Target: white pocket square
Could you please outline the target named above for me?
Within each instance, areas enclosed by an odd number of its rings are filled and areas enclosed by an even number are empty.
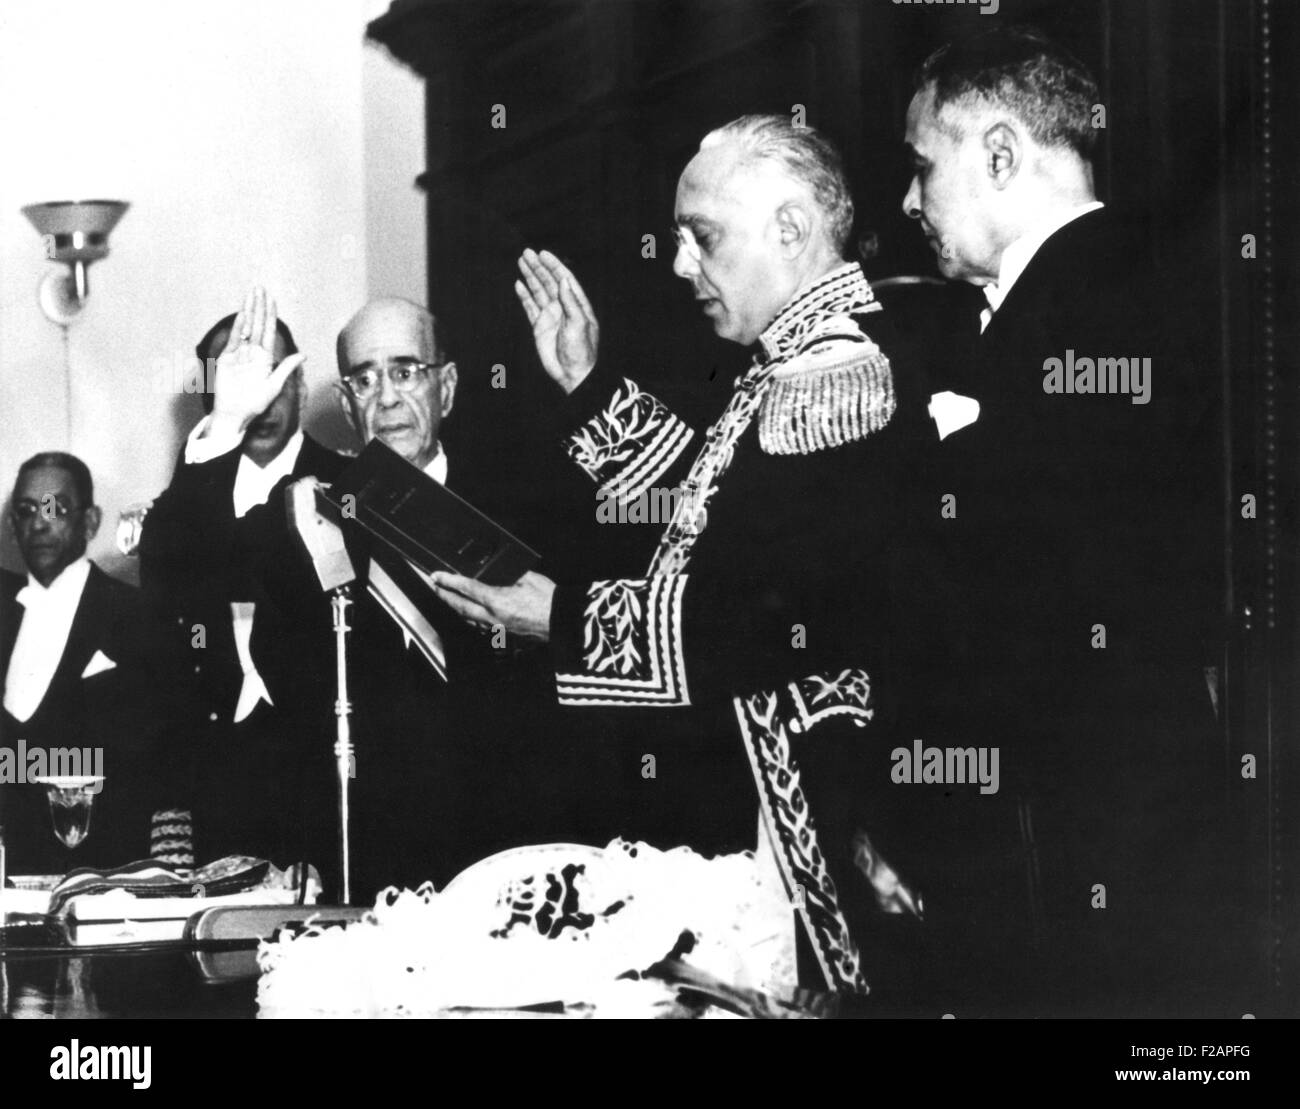
[[[940,440],[944,439],[949,435],[977,421],[980,413],[980,406],[978,400],[948,391],[931,395],[928,409],[937,426]]]
[[[91,677],[102,672],[116,668],[116,663],[101,651],[97,650],[87,665],[81,676],[83,679]]]

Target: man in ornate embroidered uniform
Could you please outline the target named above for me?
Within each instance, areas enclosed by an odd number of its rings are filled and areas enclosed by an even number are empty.
[[[560,704],[581,707],[599,734],[593,747],[624,762],[625,775],[609,810],[609,832],[710,852],[753,848],[757,786],[761,859],[774,862],[803,927],[802,953],[830,988],[859,993],[883,984],[905,990],[889,932],[913,930],[919,907],[898,880],[908,848],[893,817],[906,791],[889,792],[888,676],[899,645],[887,583],[900,543],[901,497],[913,411],[882,347],[888,325],[860,268],[842,259],[854,214],[837,153],[821,135],[780,117],[744,117],[708,135],[679,181],[675,218],[679,243],[673,270],[688,282],[719,335],[757,351],[720,416],[701,434],[637,384],[594,364],[599,331],[592,309],[573,276],[553,255],[524,252],[517,292],[532,325],[545,369],[567,392],[568,454],[596,482],[598,499],[628,502],[665,486],[679,490],[674,514],[638,578],[557,584],[534,572],[508,588],[492,588],[452,575],[433,575],[441,596],[468,620],[551,641]]]

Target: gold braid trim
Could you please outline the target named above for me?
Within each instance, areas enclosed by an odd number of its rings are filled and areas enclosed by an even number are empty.
[[[895,412],[896,400],[889,361],[876,345],[844,341],[833,346],[851,348],[847,358],[840,349],[806,359],[799,359],[776,373],[763,401],[759,419],[760,447],[769,455],[808,454],[858,441],[886,426]]]
[[[792,735],[803,733],[822,720],[845,715],[861,728],[874,717],[869,676],[861,669],[846,669],[838,675],[816,674],[790,685],[783,691],[770,691],[732,698],[739,729],[752,770],[763,816],[781,873],[803,923],[828,989],[863,994],[870,992],[862,971],[859,952],[839,903],[839,894],[824,857],[793,750]]]

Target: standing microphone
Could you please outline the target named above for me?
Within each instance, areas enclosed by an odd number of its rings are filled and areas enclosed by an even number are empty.
[[[335,705],[337,732],[333,750],[337,770],[341,899],[344,905],[351,905],[350,786],[355,766],[355,756],[350,734],[351,703],[348,698],[347,677],[347,610],[352,604],[349,586],[357,577],[338,524],[320,515],[317,506],[318,485],[314,479],[304,479],[291,484],[286,492],[286,504],[289,520],[312,566],[321,589],[330,594],[336,648],[337,694]]]

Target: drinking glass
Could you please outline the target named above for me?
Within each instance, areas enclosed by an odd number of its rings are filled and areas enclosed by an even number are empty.
[[[104,782],[104,776],[71,776],[67,777],[39,777],[32,780],[45,786],[55,835],[68,849],[77,848],[89,835],[93,800]]]

